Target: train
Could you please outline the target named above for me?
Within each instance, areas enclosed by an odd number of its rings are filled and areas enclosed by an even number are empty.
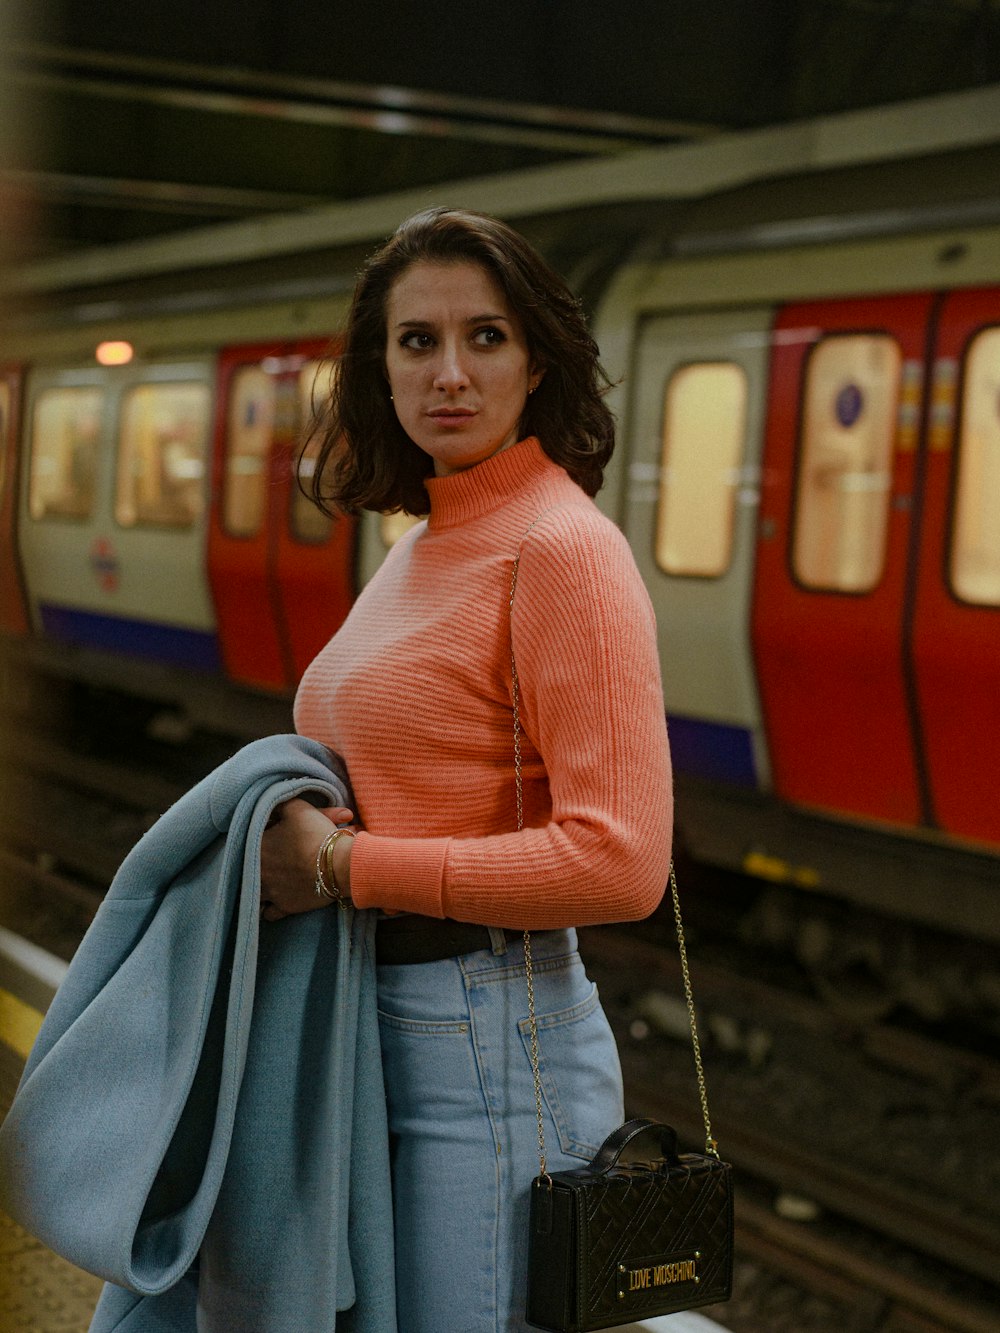
[[[327,519],[310,504],[297,480],[310,469],[309,405],[336,363],[337,339],[361,259],[416,202],[493,207],[526,232],[580,292],[611,379],[620,440],[598,503],[626,533],[656,610],[677,791],[678,841],[692,861],[739,872],[766,886],[745,928],[805,958],[829,993],[884,1009],[905,999],[931,1015],[948,1013],[951,999],[1000,1011],[1000,358],[1000,135],[960,99],[962,134],[946,145],[928,108],[900,124],[898,152],[870,112],[877,152],[853,116],[815,126],[809,154],[796,162],[786,136],[781,168],[765,131],[717,144],[639,152],[626,162],[553,168],[333,209],[327,217],[269,219],[266,245],[239,224],[214,230],[200,246],[182,237],[34,269],[44,301],[9,286],[0,345],[0,548],[4,570],[0,620],[3,668],[108,684],[252,730],[282,718],[303,668],[337,626],[410,518],[400,514]],[[854,146],[817,162],[814,143],[838,125]]]

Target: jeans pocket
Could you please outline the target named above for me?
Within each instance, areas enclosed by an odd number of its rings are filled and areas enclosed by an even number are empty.
[[[380,1028],[391,1030],[406,1036],[430,1036],[463,1035],[469,1032],[469,1022],[459,1020],[451,1021],[419,1020],[390,1014],[380,1009],[376,1012]]]
[[[594,983],[587,997],[569,1008],[537,1016],[539,1074],[542,1094],[557,1135],[560,1149],[567,1156],[591,1160],[606,1137],[623,1121],[622,1081],[617,1046]],[[525,1017],[518,1024],[527,1060],[531,1059],[531,1022]]]

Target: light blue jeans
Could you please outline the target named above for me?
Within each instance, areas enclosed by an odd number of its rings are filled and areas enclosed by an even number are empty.
[[[530,1182],[538,1174],[538,1148],[522,938],[496,932],[496,948],[432,963],[378,967],[378,1003],[392,1158],[399,1333],[517,1333],[530,1327],[524,1323]],[[597,995],[577,952],[575,931],[566,930],[533,937],[533,967],[548,1170],[579,1166],[623,1120],[622,1082],[616,1045]]]

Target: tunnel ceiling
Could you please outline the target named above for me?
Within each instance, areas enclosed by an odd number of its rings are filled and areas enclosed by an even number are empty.
[[[2,0],[2,149],[8,258],[19,261],[271,212],[291,210],[537,164],[624,153],[639,146],[697,140],[722,133],[971,88],[1000,81],[1000,0],[600,0],[253,0],[49,0]]]

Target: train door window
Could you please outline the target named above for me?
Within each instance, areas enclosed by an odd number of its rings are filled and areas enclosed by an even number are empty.
[[[732,551],[736,497],[746,436],[748,385],[746,370],[736,362],[707,362],[682,365],[668,379],[664,399],[659,493],[654,554],[661,570],[672,575],[718,577],[728,569]]]
[[[207,384],[182,382],[139,385],[128,392],[124,400],[120,429],[114,517],[122,526],[157,526],[187,528],[195,524],[204,507],[204,474],[211,398]]]
[[[7,456],[9,445],[8,434],[10,427],[10,418],[11,396],[10,386],[6,381],[0,380],[0,497],[3,497],[6,474]]]
[[[979,331],[970,344],[966,354],[958,447],[958,469],[950,563],[951,585],[957,597],[974,604],[1000,605],[1000,326]]]
[[[251,537],[261,530],[266,510],[268,465],[274,430],[276,394],[276,379],[259,365],[245,365],[236,370],[231,382],[227,416],[222,514],[223,528],[233,537]]]
[[[321,442],[321,433],[316,427],[316,406],[329,391],[330,382],[336,368],[336,362],[312,360],[303,365],[299,374],[298,386],[299,440],[308,436],[302,449],[297,451],[293,466],[297,471],[298,482],[293,479],[291,507],[291,530],[296,539],[305,543],[323,543],[330,535],[331,520],[310,499],[309,491]]]
[[[33,412],[29,478],[29,514],[35,520],[52,518],[85,519],[92,515],[95,499],[95,482],[105,394],[100,387],[60,387],[43,390],[37,398]]]
[[[380,515],[380,534],[383,545],[389,550],[407,531],[417,523],[420,519],[404,512],[396,512]]]
[[[888,334],[837,334],[818,341],[807,362],[796,496],[792,563],[795,576],[805,586],[819,590],[859,593],[871,591],[880,580],[884,565],[891,488],[893,444],[903,358],[897,341]]]

